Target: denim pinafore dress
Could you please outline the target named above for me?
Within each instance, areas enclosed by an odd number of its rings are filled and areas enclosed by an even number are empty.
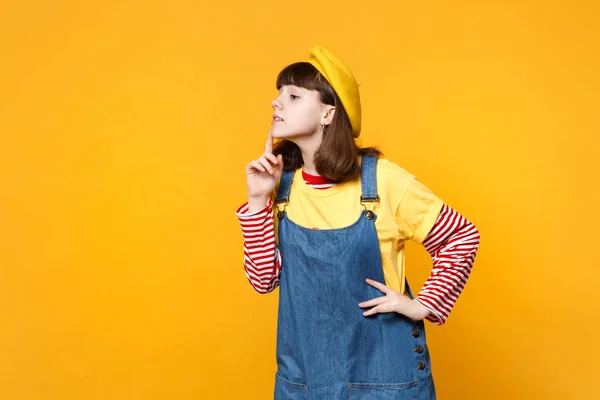
[[[377,314],[366,317],[357,303],[382,296],[381,292],[365,282],[367,277],[385,284],[375,222],[378,215],[365,208],[352,225],[337,229],[315,230],[298,225],[290,220],[284,208],[277,213],[279,247],[282,257],[279,300],[276,357],[278,369],[275,378],[274,400],[374,400],[435,399],[435,390],[432,377],[423,321],[416,322],[395,312]],[[376,182],[377,157],[363,157],[361,168],[361,203],[378,201]],[[285,171],[282,175],[275,203],[279,205],[288,202],[294,171]]]

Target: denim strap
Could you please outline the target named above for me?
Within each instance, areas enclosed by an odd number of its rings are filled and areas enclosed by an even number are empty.
[[[378,160],[378,158],[373,156],[363,156],[361,164],[361,187],[362,189],[361,202],[377,202],[379,198],[377,191],[376,169]]]
[[[293,182],[294,171],[284,171],[280,179],[280,183],[279,187],[275,201],[275,204],[279,204],[285,202],[286,204],[289,200],[289,195],[290,195],[292,180]]]
[[[379,200],[377,191],[376,170],[378,158],[373,156],[367,156],[362,158],[361,167],[361,186],[362,192],[361,201],[366,201],[375,202]],[[284,171],[280,179],[280,183],[275,202],[277,204],[289,201],[289,196],[294,173],[294,171]]]

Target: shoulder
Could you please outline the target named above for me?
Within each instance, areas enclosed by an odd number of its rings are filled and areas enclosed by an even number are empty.
[[[380,186],[380,189],[386,189],[390,188],[395,191],[402,191],[407,189],[410,185],[412,181],[417,178],[412,174],[397,164],[385,158],[379,158],[377,165],[377,181]]]
[[[427,186],[419,181],[416,176],[394,162],[382,158],[378,160],[377,175],[377,188],[382,198],[385,198],[389,205],[395,209],[399,209],[402,205],[405,209],[420,208],[426,208],[432,205],[437,206],[443,204],[442,200]]]

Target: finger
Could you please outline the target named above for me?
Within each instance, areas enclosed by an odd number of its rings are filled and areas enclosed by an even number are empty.
[[[268,136],[265,148],[265,152],[268,153],[272,153],[273,145],[273,139],[272,132],[273,131],[269,130]]]
[[[359,307],[363,308],[376,306],[386,301],[387,297],[388,296],[380,296],[382,297],[375,298],[368,301],[363,302],[359,303]]]
[[[279,158],[275,157],[272,153],[265,153],[263,156],[269,160],[273,165],[277,165],[279,160],[277,159]]]
[[[273,173],[273,169],[271,165],[268,160],[264,157],[260,157],[258,161],[261,165],[265,167],[265,168],[269,173]]]
[[[390,289],[385,285],[381,283],[367,278],[366,281],[368,284],[376,288],[382,292],[386,294],[390,292]]]
[[[277,161],[276,168],[278,172],[281,172],[283,169],[283,163],[284,165],[283,158],[283,157],[280,153],[276,158],[278,162]]]
[[[367,316],[372,315],[378,313],[386,313],[394,311],[394,306],[392,301],[385,301],[378,305],[378,306],[374,307],[362,313],[364,314],[362,315]]]
[[[256,171],[265,172],[265,168],[259,163],[255,160],[256,161],[252,161],[250,164]]]
[[[375,308],[371,308],[371,309],[364,312],[363,311],[363,316],[368,316],[376,314],[379,312],[379,308],[377,307],[373,307]]]

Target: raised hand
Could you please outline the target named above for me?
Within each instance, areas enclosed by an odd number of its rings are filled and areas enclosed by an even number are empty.
[[[282,155],[274,156],[272,152],[273,146],[273,139],[272,132],[269,131],[264,153],[258,158],[250,162],[246,167],[246,175],[248,190],[248,195],[249,211],[254,212],[264,207],[271,193],[274,189],[283,171],[283,160]]]

